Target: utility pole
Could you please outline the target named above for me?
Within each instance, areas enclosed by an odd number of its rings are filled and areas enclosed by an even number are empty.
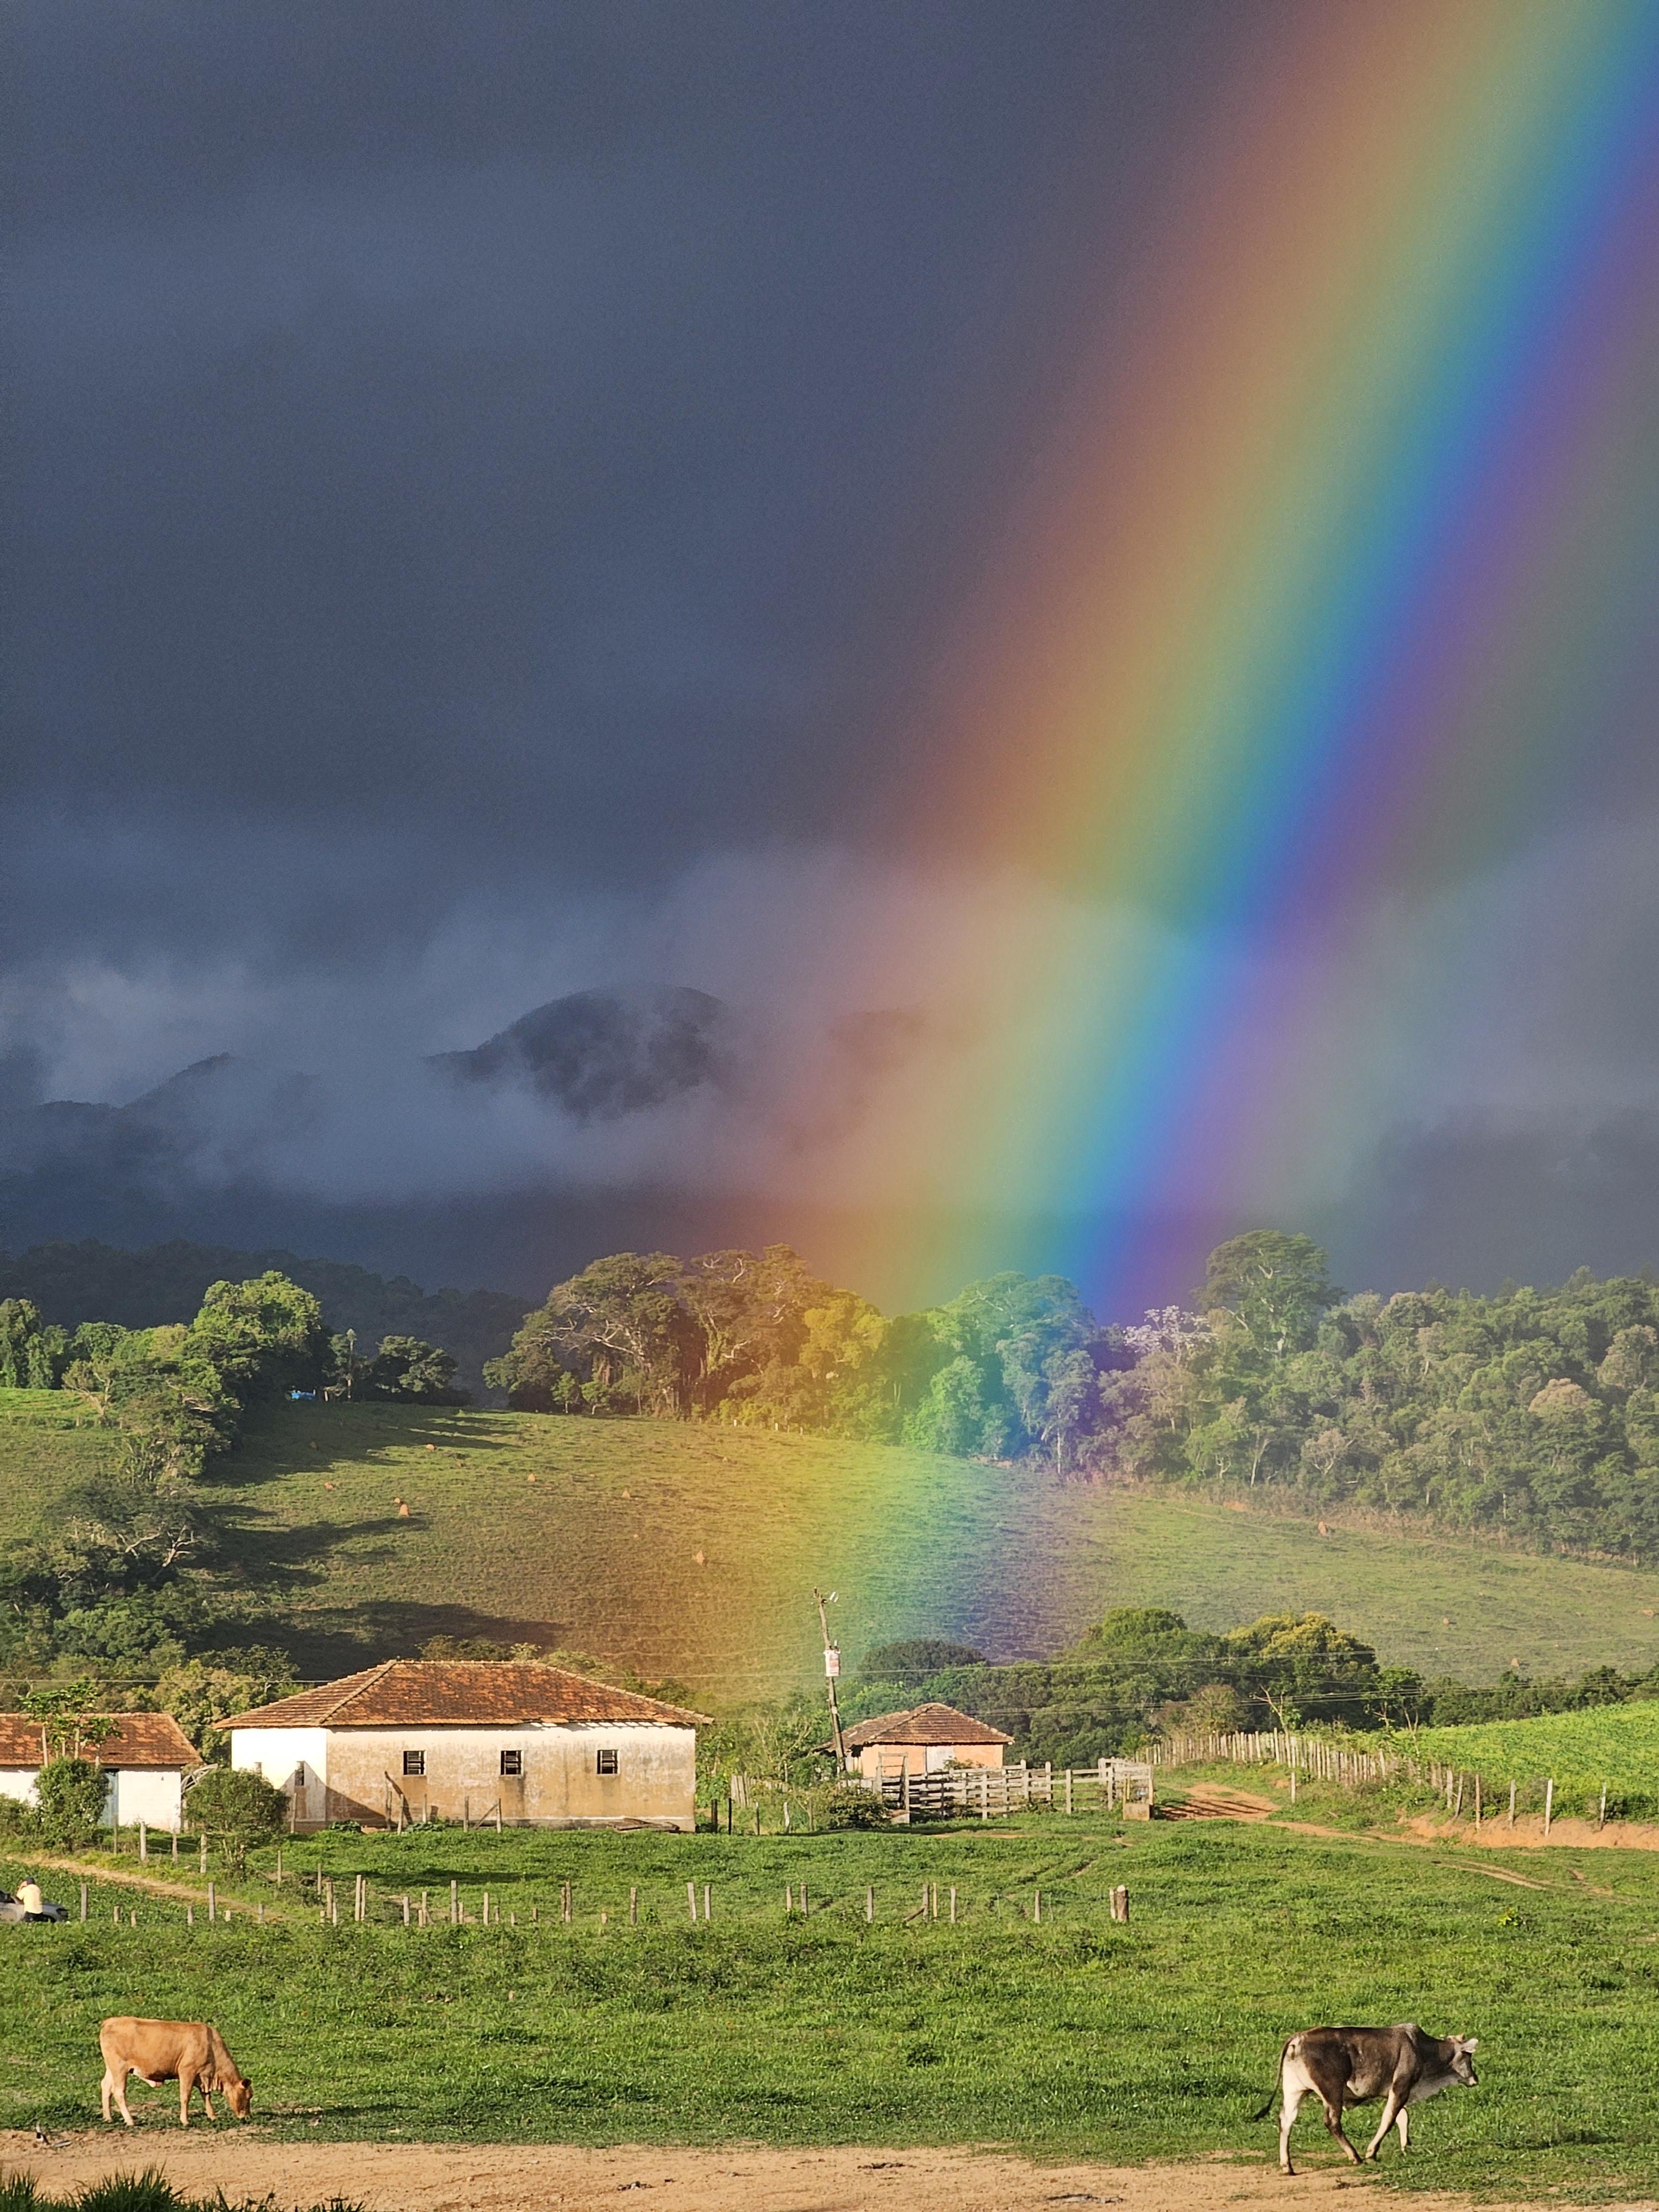
[[[836,1594],[831,1591],[828,1601],[821,1591],[815,1588],[814,1594],[819,1614],[823,1639],[826,1682],[837,1770],[838,1773],[844,1772],[846,1765],[845,1750],[839,1716],[836,1685],[840,1669],[840,1650],[830,1639],[827,1625],[826,1602],[835,1601]]]

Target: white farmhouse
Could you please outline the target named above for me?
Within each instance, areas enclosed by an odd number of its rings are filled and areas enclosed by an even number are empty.
[[[431,1819],[575,1827],[640,1825],[690,1831],[694,1826],[696,1730],[705,1717],[549,1665],[532,1662],[393,1661],[216,1723],[230,1733],[233,1766],[257,1770],[288,1796],[293,1827],[312,1830],[335,1820],[410,1824]]]
[[[145,1825],[177,1833],[181,1828],[185,1778],[204,1763],[172,1716],[165,1713],[131,1713],[105,1717],[114,1730],[98,1743],[82,1741],[82,1754],[104,1768],[108,1785],[102,1818],[106,1824]],[[53,1749],[43,1723],[20,1714],[0,1714],[0,1796],[31,1802],[40,1771]]]

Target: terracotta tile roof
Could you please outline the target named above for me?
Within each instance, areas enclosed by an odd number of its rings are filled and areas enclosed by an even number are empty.
[[[874,1717],[843,1731],[843,1742],[853,1750],[876,1744],[912,1745],[1009,1744],[1013,1738],[945,1704],[934,1702],[915,1708]]]
[[[705,1723],[705,1717],[549,1665],[532,1662],[396,1660],[214,1723],[216,1728],[376,1728],[422,1726],[510,1726],[534,1723],[653,1723],[684,1726]]]
[[[118,1731],[99,1745],[84,1745],[84,1754],[103,1766],[126,1769],[193,1770],[204,1763],[171,1714],[137,1713],[106,1717],[115,1721]],[[42,1724],[21,1714],[0,1713],[0,1769],[37,1768],[42,1764]]]

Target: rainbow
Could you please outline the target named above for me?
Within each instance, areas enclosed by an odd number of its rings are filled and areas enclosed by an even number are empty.
[[[1377,913],[1503,845],[1628,703],[1645,609],[1632,603],[1646,515],[1632,459],[1659,321],[1659,7],[1643,0],[1324,0],[1262,15],[1245,37],[1228,110],[1194,119],[1189,180],[1146,234],[1138,276],[1111,300],[1026,499],[993,547],[927,715],[911,849],[1030,874],[1066,915],[1041,964],[1006,978],[995,1074],[951,1103],[945,1151],[991,1217],[1052,1220],[1049,1259],[1110,1311],[1146,1273],[1148,1225],[1215,1192],[1289,1209],[1335,1158],[1357,1109],[1447,1038],[1436,972],[1383,973]],[[975,1249],[908,1256],[913,1281],[997,1260],[994,1227]],[[1133,918],[1115,936],[1071,925],[1102,913]],[[963,963],[995,965],[967,933]],[[890,1250],[865,1276],[894,1280]]]

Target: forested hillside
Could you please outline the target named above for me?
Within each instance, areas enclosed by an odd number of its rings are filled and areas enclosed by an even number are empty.
[[[1556,1291],[1509,1286],[1490,1297],[1441,1289],[1341,1298],[1326,1278],[1323,1255],[1306,1240],[1260,1235],[1237,1240],[1212,1255],[1201,1328],[1139,1362],[1128,1395],[1133,1404],[1116,1437],[1103,1439],[1103,1462],[1188,1482],[1289,1486],[1316,1504],[1428,1513],[1443,1523],[1489,1528],[1547,1544],[1649,1559],[1659,1555],[1659,1289],[1644,1278],[1598,1281],[1583,1271]]]
[[[1659,1288],[1644,1278],[1598,1281],[1583,1272],[1556,1290],[1507,1287],[1491,1297],[1440,1289],[1345,1297],[1328,1279],[1324,1255],[1309,1239],[1262,1231],[1218,1248],[1191,1311],[1170,1307],[1126,1327],[1100,1322],[1062,1278],[997,1275],[933,1310],[890,1320],[854,1293],[818,1281],[787,1247],[701,1256],[617,1255],[556,1287],[492,1371],[520,1407],[593,1415],[641,1413],[912,1444],[935,1452],[1000,1460],[1030,1459],[1083,1478],[1128,1474],[1222,1489],[1277,1486],[1316,1507],[1362,1506],[1498,1532],[1524,1542],[1645,1559],[1659,1559]]]
[[[460,1384],[477,1392],[483,1387],[483,1366],[504,1352],[524,1316],[526,1301],[516,1294],[492,1291],[425,1290],[405,1276],[386,1278],[356,1266],[326,1259],[304,1259],[285,1250],[240,1251],[176,1240],[132,1251],[90,1240],[39,1244],[15,1256],[0,1255],[0,1297],[31,1301],[46,1321],[71,1331],[84,1321],[112,1322],[129,1329],[144,1329],[181,1320],[197,1310],[212,1282],[249,1279],[276,1271],[318,1298],[336,1333],[351,1329],[366,1346],[389,1335],[422,1338],[453,1355]]]

